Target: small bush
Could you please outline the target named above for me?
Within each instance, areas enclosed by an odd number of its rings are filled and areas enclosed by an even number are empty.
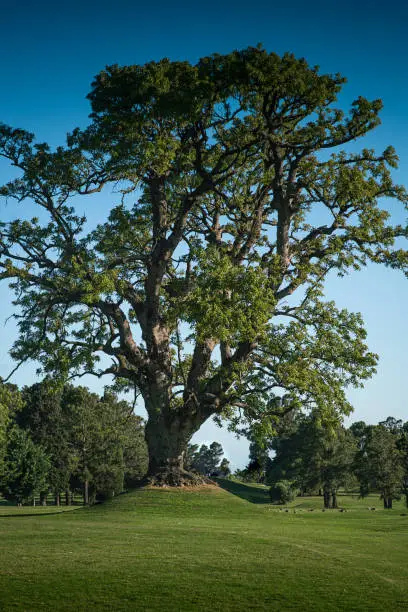
[[[294,500],[298,492],[295,486],[294,482],[286,480],[282,480],[275,483],[271,486],[269,491],[271,500],[272,503],[281,504],[286,504]]]

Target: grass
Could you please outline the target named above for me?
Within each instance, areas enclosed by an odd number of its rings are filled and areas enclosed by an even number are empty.
[[[391,511],[383,511],[378,497],[361,501],[356,498],[340,497],[340,503],[348,512],[321,511],[321,498],[299,498],[285,510],[269,505],[265,488],[224,481],[222,487],[200,491],[142,489],[119,497],[102,505],[47,515],[44,508],[29,508],[32,516],[24,516],[19,508],[7,508],[8,516],[0,517],[0,610],[163,610],[227,610],[408,610],[408,515],[401,502]],[[367,510],[368,506],[377,506],[376,512]]]

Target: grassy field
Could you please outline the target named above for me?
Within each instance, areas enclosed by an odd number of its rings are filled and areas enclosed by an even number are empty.
[[[141,610],[231,610],[408,610],[408,513],[400,501],[392,511],[383,511],[377,496],[361,501],[356,498],[340,497],[340,503],[348,512],[330,511],[322,512],[320,498],[299,498],[286,509],[269,505],[266,489],[225,481],[221,487],[202,491],[141,490],[123,495],[110,502],[90,508],[58,509],[2,507],[0,511],[0,610]],[[368,506],[376,506],[376,511],[369,511]]]

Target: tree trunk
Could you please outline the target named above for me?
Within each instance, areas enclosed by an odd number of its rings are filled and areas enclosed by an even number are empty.
[[[85,505],[89,505],[89,481],[86,479],[84,482],[83,496],[84,504]]]
[[[47,493],[44,493],[44,492],[40,494],[40,504],[43,506],[47,506]]]
[[[338,508],[337,497],[337,492],[334,490],[332,490],[332,503],[331,507],[334,508]]]
[[[384,509],[392,509],[392,497],[388,496],[384,496],[383,501],[384,505]]]
[[[331,495],[329,490],[325,490],[323,491],[324,507],[326,509],[330,509],[331,507],[331,503],[330,505],[331,499]]]
[[[55,506],[60,506],[60,495],[58,492],[56,495],[55,493],[55,497],[54,500]]]
[[[65,492],[65,505],[67,506],[71,505],[72,500],[71,495],[71,493],[69,489],[68,488]]]
[[[149,456],[149,465],[147,479],[149,483],[158,486],[191,486],[204,484],[210,482],[204,476],[187,471],[184,467],[184,457],[188,442],[201,425],[192,415],[174,416],[168,414],[166,418],[162,413],[155,418],[150,417],[146,425],[145,434]]]

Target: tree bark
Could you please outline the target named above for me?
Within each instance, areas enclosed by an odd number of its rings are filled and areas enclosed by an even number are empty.
[[[66,506],[70,506],[72,502],[71,493],[71,492],[68,488],[65,492],[65,504]]]
[[[331,495],[329,490],[325,490],[323,491],[324,507],[326,509],[330,509],[331,507]]]
[[[334,508],[338,508],[337,496],[337,492],[334,490],[332,490],[332,502],[331,507]]]
[[[83,496],[84,504],[85,505],[89,505],[89,481],[86,479],[84,482]]]
[[[60,495],[58,492],[56,495],[55,493],[55,498],[54,500],[55,506],[60,506]]]
[[[392,501],[393,503],[392,497],[388,496],[384,496],[383,500],[384,508],[385,509],[392,509]]]
[[[160,414],[155,418],[150,417],[145,429],[145,436],[148,448],[149,462],[147,481],[151,484],[158,486],[193,486],[208,483],[208,479],[201,475],[187,471],[184,467],[184,458],[188,442],[201,425],[197,416],[172,414],[168,411],[166,415]]]

